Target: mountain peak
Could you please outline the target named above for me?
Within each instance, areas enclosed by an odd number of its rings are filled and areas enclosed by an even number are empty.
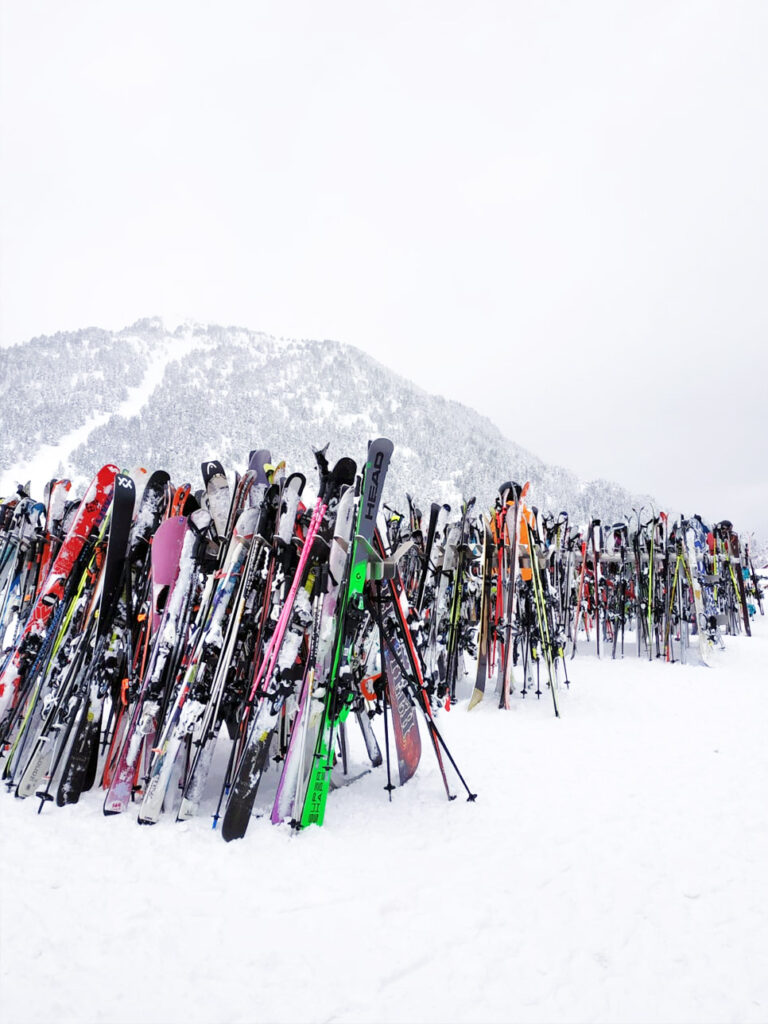
[[[406,490],[423,504],[435,500],[453,504],[476,494],[479,508],[492,504],[502,479],[530,479],[534,503],[543,510],[567,508],[572,517],[616,519],[638,501],[619,486],[602,481],[585,485],[564,468],[549,465],[505,436],[486,416],[463,404],[430,394],[351,345],[333,340],[285,339],[239,327],[147,317],[115,333],[95,328],[37,338],[6,351],[10,368],[0,386],[0,480],[7,491],[9,478],[31,464],[47,479],[63,465],[69,475],[89,478],[95,467],[106,462],[168,469],[175,481],[199,483],[201,459],[216,456],[229,468],[242,470],[253,447],[267,447],[292,468],[307,471],[313,464],[312,450],[329,443],[332,456],[349,455],[361,462],[371,436],[389,436],[396,446],[387,487],[390,503],[403,501]]]

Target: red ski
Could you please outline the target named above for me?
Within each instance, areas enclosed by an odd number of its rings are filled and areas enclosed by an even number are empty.
[[[97,473],[85,494],[63,543],[38,593],[35,603],[19,639],[0,673],[0,723],[2,723],[8,710],[16,706],[20,692],[24,686],[25,676],[42,644],[56,608],[64,597],[68,581],[88,539],[99,527],[111,502],[115,478],[120,469],[108,463]]]

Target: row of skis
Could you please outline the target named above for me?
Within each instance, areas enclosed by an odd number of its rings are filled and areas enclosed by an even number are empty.
[[[381,513],[381,496],[392,452],[390,440],[371,441],[361,474],[350,457],[330,465],[323,450],[315,453],[319,478],[315,503],[304,504],[305,475],[272,463],[268,450],[252,451],[247,472],[229,477],[218,460],[202,464],[204,488],[174,487],[166,471],[122,473],[114,464],[102,467],[80,501],[69,500],[69,481],[50,481],[44,502],[35,502],[24,490],[0,506],[0,736],[3,780],[14,794],[64,806],[98,784],[103,788],[105,815],[117,814],[137,805],[140,823],[156,823],[164,811],[183,821],[195,815],[208,786],[219,790],[214,819],[226,841],[244,836],[264,777],[270,778],[268,814],[297,828],[323,823],[328,791],[358,777],[350,772],[350,731],[373,768],[386,762],[388,790],[412,778],[421,758],[421,716],[449,798],[457,780],[474,800],[435,723],[436,703],[425,681],[423,661],[408,623],[408,606],[397,564],[414,546],[411,540],[392,553]]]
[[[66,480],[52,480],[41,503],[23,489],[0,505],[0,734],[3,781],[14,794],[64,806],[100,784],[108,816],[136,807],[140,823],[156,823],[163,812],[184,821],[196,814],[205,795],[225,840],[242,837],[254,812],[299,828],[323,822],[329,791],[385,764],[388,792],[412,778],[420,761],[424,731],[450,800],[457,785],[474,799],[436,724],[437,711],[463,700],[471,710],[491,691],[499,707],[548,692],[558,716],[558,693],[568,682],[567,666],[578,650],[709,664],[725,633],[750,632],[750,616],[763,611],[761,583],[749,551],[726,520],[710,528],[699,519],[637,514],[607,528],[596,519],[587,528],[573,528],[566,513],[541,515],[528,501],[528,484],[503,483],[492,510],[478,513],[473,498],[457,510],[434,502],[425,515],[408,495],[404,514],[383,503],[382,494],[393,445],[381,437],[371,442],[361,471],[350,457],[329,464],[325,449],[315,453],[319,479],[315,503],[303,501],[306,477],[272,461],[268,450],[253,451],[245,474],[229,473],[215,459],[202,464],[203,488],[174,487],[168,473],[103,466],[79,501]]]

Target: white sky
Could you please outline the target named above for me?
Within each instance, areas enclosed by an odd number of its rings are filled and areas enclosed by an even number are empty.
[[[768,3],[694,2],[312,2],[3,0],[0,26],[0,338],[3,344],[92,324],[117,329],[143,316],[189,317],[297,337],[331,337],[357,345],[422,385],[480,408],[514,440],[586,477],[603,476],[655,494],[674,508],[731,517],[739,528],[768,530],[768,475],[765,471],[768,190]]]

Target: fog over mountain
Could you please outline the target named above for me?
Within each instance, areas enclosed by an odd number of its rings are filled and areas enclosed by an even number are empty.
[[[313,449],[329,444],[329,459],[349,455],[361,463],[369,438],[385,434],[396,444],[384,500],[400,508],[408,491],[422,508],[434,500],[455,503],[475,495],[481,508],[492,504],[500,484],[509,479],[531,482],[530,501],[543,511],[567,510],[572,520],[585,522],[594,516],[611,521],[651,501],[603,479],[585,483],[564,468],[546,464],[528,449],[536,446],[536,425],[521,426],[520,443],[505,438],[489,418],[470,406],[482,407],[482,394],[467,394],[467,406],[428,393],[351,346],[337,342],[276,338],[242,328],[187,323],[172,329],[153,317],[116,332],[92,328],[36,338],[4,350],[0,397],[0,480],[7,491],[12,480],[26,480],[33,474],[89,478],[102,463],[167,469],[175,482],[201,486],[200,461],[218,457],[228,469],[244,470],[250,450],[264,447],[315,483]]]

